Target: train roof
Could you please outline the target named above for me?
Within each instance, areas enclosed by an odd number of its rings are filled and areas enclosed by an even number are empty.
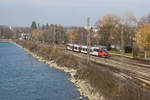
[[[73,45],[79,47],[81,46],[77,44],[76,44]]]
[[[90,47],[92,48],[90,49],[94,49],[94,48],[98,49],[103,48],[101,49],[107,50],[107,47],[102,45],[95,45]],[[67,43],[67,45],[73,45],[78,47],[82,46],[82,48],[87,48],[89,46],[85,45],[81,44],[82,45],[71,43]]]
[[[83,45],[82,44],[82,48],[87,48],[87,46]]]

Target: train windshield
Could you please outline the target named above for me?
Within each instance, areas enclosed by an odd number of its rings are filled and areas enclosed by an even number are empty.
[[[105,50],[103,50],[104,53],[109,53]]]
[[[105,47],[101,48],[106,51],[108,49]]]

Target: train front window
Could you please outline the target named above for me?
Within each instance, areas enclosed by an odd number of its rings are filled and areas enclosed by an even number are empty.
[[[103,53],[107,53],[107,51],[105,50],[103,50]]]
[[[107,50],[107,48],[105,47],[101,48],[104,50]]]

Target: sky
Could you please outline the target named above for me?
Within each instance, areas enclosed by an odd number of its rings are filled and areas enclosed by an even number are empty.
[[[132,12],[138,19],[143,16],[147,16],[150,12],[150,6],[149,8],[150,0],[0,0],[0,25],[5,25],[26,27],[31,25],[32,21],[36,21],[37,23],[44,24],[48,23],[49,24],[60,24],[64,26],[86,26],[87,24],[87,17],[90,17],[91,26],[93,26],[96,21],[106,15],[111,13],[116,14],[120,16],[122,16],[127,12]]]

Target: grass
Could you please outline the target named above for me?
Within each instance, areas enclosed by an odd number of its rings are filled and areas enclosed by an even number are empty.
[[[123,53],[119,51],[113,50],[107,51],[110,53],[118,54],[126,56],[132,56],[132,53]]]

